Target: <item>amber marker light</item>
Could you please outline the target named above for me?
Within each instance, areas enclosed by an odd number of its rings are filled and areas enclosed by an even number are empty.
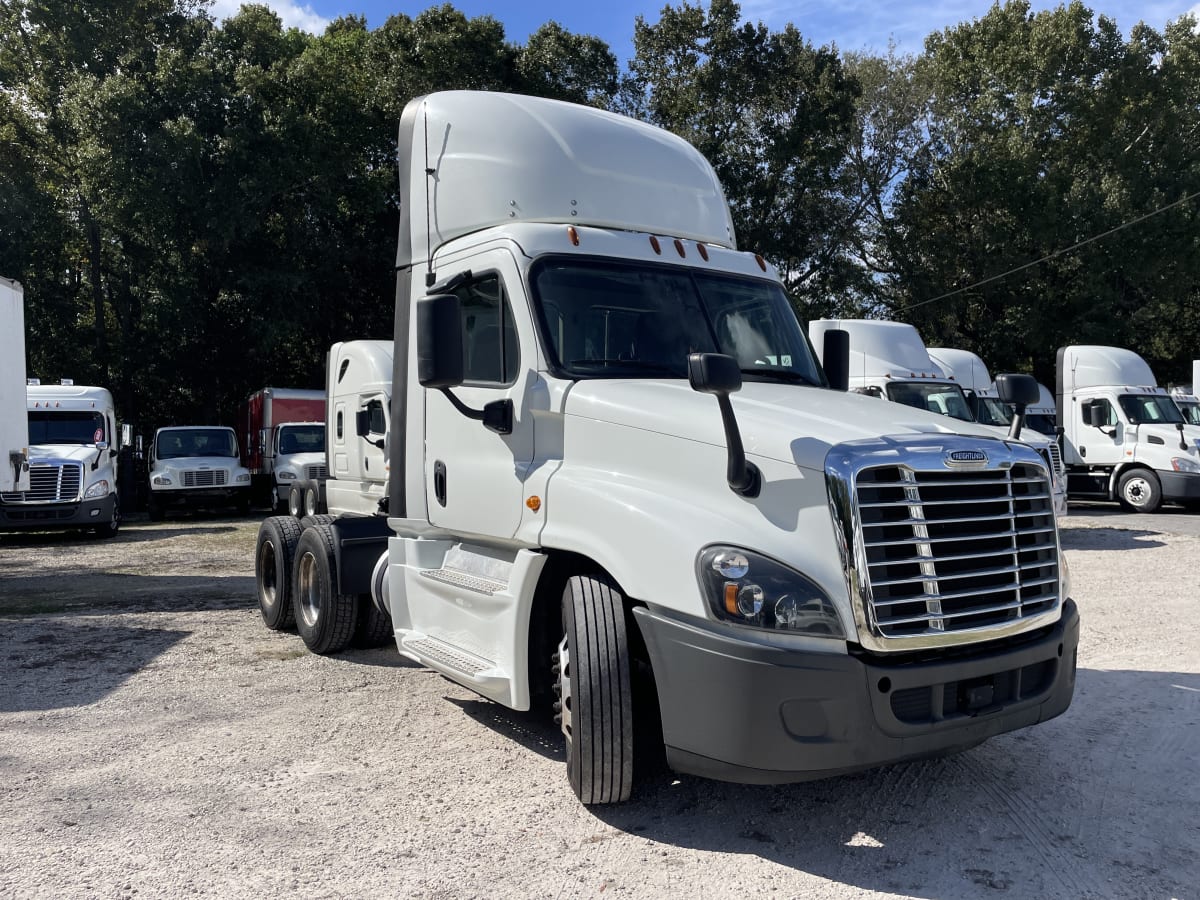
[[[541,506],[541,500],[539,496],[533,495],[526,499],[526,506],[533,512],[538,512]]]
[[[758,265],[763,272],[766,272],[767,270],[765,259],[759,254],[755,254],[755,259]]]
[[[677,251],[678,255],[682,258],[686,258],[686,252],[682,241],[678,239],[674,239],[674,245]]]
[[[661,247],[659,242],[656,236],[650,234],[649,241],[656,255],[661,255]]]
[[[739,585],[733,582],[727,582],[724,587],[724,604],[727,612],[732,615],[739,615],[738,601]]]
[[[567,234],[569,239],[573,246],[579,246],[579,236],[575,226],[567,226]]]
[[[706,246],[701,243],[697,243],[697,249],[699,254],[704,261],[708,261],[709,255]]]

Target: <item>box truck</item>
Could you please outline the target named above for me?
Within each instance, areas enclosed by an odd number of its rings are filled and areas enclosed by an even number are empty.
[[[565,742],[568,782],[584,804],[618,802],[629,797],[640,747],[660,746],[675,771],[744,782],[791,782],[957,750],[1063,713],[1073,694],[1079,622],[1058,540],[1047,466],[1026,444],[1000,439],[974,423],[844,392],[844,356],[828,353],[830,379],[817,361],[774,269],[760,255],[737,250],[727,202],[710,164],[687,142],[646,124],[592,108],[514,95],[448,91],[409,101],[399,125],[400,219],[391,406],[386,421],[389,474],[386,516],[311,517],[301,526],[289,580],[296,626],[310,649],[334,653],[352,639],[366,599],[388,615],[400,653],[509,708],[552,705]]]
[[[260,499],[269,498],[270,505],[279,512],[285,510],[294,487],[300,481],[321,479],[327,476],[325,449],[325,395],[323,391],[266,387],[255,392],[247,398],[242,411],[243,432],[242,437],[243,464],[250,471],[253,493]]]
[[[1175,501],[1192,508],[1200,505],[1200,428],[1188,424],[1166,389],[1158,386],[1150,366],[1134,351],[1110,346],[1074,345],[1060,348],[1057,353],[1056,392],[1058,423],[1063,429],[1063,452],[1068,471],[1069,497],[1082,499],[1117,500],[1128,510],[1153,513],[1165,501]]]
[[[250,510],[252,496],[250,471],[240,463],[237,437],[233,428],[222,426],[171,426],[157,429],[150,447],[148,510],[151,521],[163,520],[168,511],[186,508],[234,506],[242,514]]]

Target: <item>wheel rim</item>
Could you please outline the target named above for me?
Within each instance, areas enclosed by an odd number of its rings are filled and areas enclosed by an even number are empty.
[[[315,626],[319,618],[319,589],[316,568],[316,557],[310,552],[306,552],[300,559],[297,572],[298,578],[296,587],[299,612],[306,626],[310,628]]]
[[[1144,506],[1148,502],[1150,493],[1150,487],[1148,481],[1143,477],[1139,476],[1128,480],[1125,484],[1124,491],[1125,499],[1132,505],[1138,507]]]
[[[555,690],[559,697],[557,710],[562,730],[569,745],[573,738],[573,733],[570,659],[568,640],[565,634],[558,647],[555,662],[558,675],[558,679]]]
[[[271,541],[267,541],[262,544],[259,553],[260,588],[260,599],[264,606],[270,607],[275,604],[277,593],[276,568],[276,557],[274,545]]]
[[[316,515],[317,511],[316,509],[317,505],[316,501],[315,492],[310,490],[305,492],[304,500],[305,514],[309,516]]]

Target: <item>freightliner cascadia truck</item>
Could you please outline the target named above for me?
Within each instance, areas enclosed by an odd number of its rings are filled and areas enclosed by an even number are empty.
[[[308,517],[295,543],[290,583],[297,626],[309,647],[333,653],[350,641],[365,597],[387,615],[401,654],[506,707],[551,706],[562,729],[570,786],[586,805],[628,799],[642,748],[658,746],[675,771],[741,782],[786,783],[959,750],[1063,713],[1073,694],[1079,622],[1059,544],[1048,467],[1035,450],[966,422],[844,391],[845,355],[821,367],[774,269],[760,255],[737,250],[728,204],[711,166],[690,144],[657,128],[596,109],[514,95],[447,91],[409,101],[399,125],[400,220],[386,503],[376,516]]]

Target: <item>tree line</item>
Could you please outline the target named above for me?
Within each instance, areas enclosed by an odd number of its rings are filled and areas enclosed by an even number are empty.
[[[490,15],[471,18],[447,4],[392,18],[372,31],[359,15],[337,19],[320,36],[289,29],[265,6],[249,5],[219,24],[201,0],[111,0],[87,5],[52,0],[0,0],[0,273],[25,283],[29,374],[112,386],[124,418],[146,424],[233,420],[239,401],[261,385],[321,387],[324,352],[334,340],[391,336],[397,209],[395,142],[400,113],[409,98],[438,89],[479,89],[527,93],[594,105],[653,122],[690,140],[712,161],[727,191],[741,248],[760,252],[778,267],[801,318],[874,315],[910,321],[934,344],[976,350],[994,370],[1029,371],[1050,383],[1057,345],[1100,342],[1133,348],[1147,358],[1162,381],[1186,381],[1200,344],[1200,38],[1189,16],[1158,30],[1139,23],[1126,38],[1116,22],[1076,2],[1035,14],[1025,0],[996,4],[983,17],[930,34],[920,54],[849,52],[808,42],[799,29],[744,22],[734,0],[666,6],[657,22],[633,21],[634,53],[623,67],[604,41],[547,23],[518,45]]]

